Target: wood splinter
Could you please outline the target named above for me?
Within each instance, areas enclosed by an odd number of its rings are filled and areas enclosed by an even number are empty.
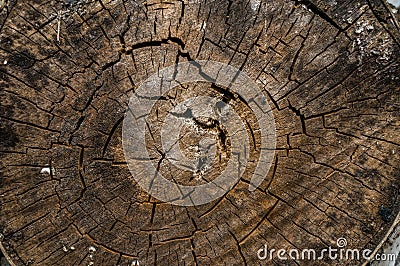
[[[57,35],[57,42],[60,42],[60,35],[61,19],[61,9],[58,13],[58,20]]]

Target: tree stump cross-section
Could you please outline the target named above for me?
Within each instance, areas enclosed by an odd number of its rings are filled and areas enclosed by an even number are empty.
[[[0,0],[0,158],[0,248],[10,265],[364,265],[365,258],[340,260],[327,257],[317,260],[296,258],[280,259],[276,252],[272,258],[260,258],[260,249],[313,249],[319,254],[323,249],[345,243],[342,248],[374,251],[393,227],[399,212],[400,161],[400,34],[398,18],[388,3],[380,0],[167,0],[59,0],[50,1],[28,0]],[[216,156],[211,171],[200,167],[196,177],[181,171],[170,162],[157,163],[162,158],[160,132],[168,112],[193,95],[217,98],[237,111],[245,129],[237,132],[248,139],[250,149],[248,165],[236,185],[220,198],[206,204],[193,206],[178,206],[158,200],[144,190],[132,176],[125,157],[122,136],[124,119],[131,96],[152,75],[168,67],[195,60],[208,60],[233,66],[249,76],[258,86],[272,110],[276,129],[276,145],[272,164],[262,183],[253,191],[249,190],[249,181],[258,162],[261,123],[238,96],[227,88],[204,82],[182,84],[161,97],[154,106],[150,118],[154,131],[149,130],[144,140],[154,145],[148,150],[160,172],[168,179],[186,185],[205,183],[218,177],[232,158],[232,135],[227,134],[226,127],[215,120],[200,118],[180,135],[179,146],[188,159],[197,157],[202,138],[213,139]]]

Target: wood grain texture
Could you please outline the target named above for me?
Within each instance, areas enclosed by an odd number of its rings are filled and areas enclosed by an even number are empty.
[[[137,260],[144,265],[357,265],[363,261],[269,261],[258,261],[257,252],[266,242],[270,248],[313,248],[319,251],[329,245],[334,246],[338,237],[346,237],[349,248],[375,248],[390,227],[399,210],[400,150],[400,49],[399,24],[384,2],[377,0],[285,0],[265,1],[159,0],[137,1],[131,0],[69,1],[5,0],[0,3],[0,130],[1,148],[0,227],[2,247],[15,265],[132,265]],[[157,201],[144,192],[132,178],[125,161],[121,141],[122,122],[130,96],[141,83],[158,70],[187,60],[212,60],[238,67],[258,83],[273,107],[277,130],[276,157],[265,182],[255,192],[249,192],[246,176],[223,198],[202,206],[180,207]]]

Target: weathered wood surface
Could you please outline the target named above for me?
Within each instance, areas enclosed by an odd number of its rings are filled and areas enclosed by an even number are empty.
[[[349,248],[374,249],[386,233],[398,212],[400,141],[399,25],[386,3],[377,0],[245,1],[150,0],[146,2],[128,0],[76,1],[2,0],[0,15],[0,71],[1,205],[0,228],[3,249],[15,265],[131,265],[137,259],[141,265],[312,265],[361,264],[361,261],[258,261],[257,252],[266,242],[270,248],[313,248],[320,250],[335,243],[339,237],[346,237]],[[249,193],[245,176],[225,197],[204,206],[178,207],[152,199],[133,180],[124,159],[121,141],[121,124],[129,98],[140,83],[159,69],[181,62],[202,59],[231,64],[245,72],[262,87],[273,108],[277,129],[277,146],[274,164],[261,188]]]

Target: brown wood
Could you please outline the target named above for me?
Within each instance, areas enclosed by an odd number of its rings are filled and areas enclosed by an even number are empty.
[[[137,259],[143,265],[360,265],[363,261],[260,261],[256,252],[266,244],[272,248],[314,248],[319,251],[344,236],[348,241],[348,248],[374,249],[386,234],[399,210],[400,109],[399,24],[386,3],[379,0],[234,1],[190,0],[107,1],[69,0],[62,1],[2,0],[0,6],[0,95],[1,99],[0,126],[1,150],[0,227],[2,248],[14,265],[133,265]],[[121,142],[122,122],[129,98],[140,84],[159,69],[189,60],[212,60],[232,65],[244,71],[263,88],[273,109],[277,128],[276,158],[264,183],[254,192],[248,191],[247,175],[223,198],[203,206],[179,207],[155,200],[142,190],[132,178],[125,162]]]

